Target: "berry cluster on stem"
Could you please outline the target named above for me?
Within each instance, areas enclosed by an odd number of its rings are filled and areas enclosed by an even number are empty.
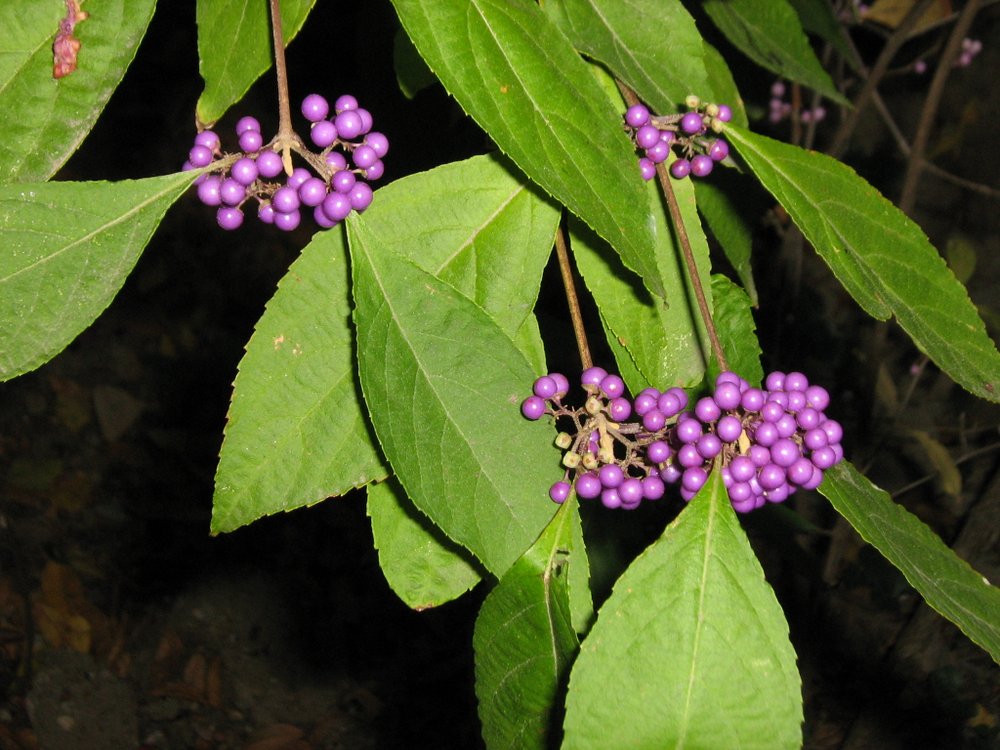
[[[638,161],[643,179],[650,180],[655,175],[656,165],[666,161],[674,149],[678,155],[669,168],[673,178],[681,179],[689,175],[704,177],[711,173],[716,163],[729,157],[729,145],[724,139],[709,134],[718,134],[733,115],[729,106],[702,102],[698,97],[691,95],[685,101],[689,111],[685,113],[657,116],[652,115],[647,107],[640,103],[630,106],[624,115],[625,125],[637,148],[643,155]]]
[[[249,116],[239,119],[235,128],[240,152],[223,153],[219,136],[214,131],[205,130],[197,134],[184,166],[184,170],[207,169],[195,181],[198,197],[205,204],[217,208],[217,223],[224,229],[231,230],[243,225],[243,206],[247,201],[256,200],[258,219],[286,231],[294,230],[301,222],[302,212],[310,210],[316,223],[325,229],[335,226],[353,211],[363,212],[372,203],[373,193],[367,181],[380,179],[384,171],[382,159],[390,148],[386,135],[372,130],[373,118],[350,94],[339,97],[332,108],[323,96],[311,93],[302,101],[301,112],[310,124],[309,138],[318,151],[313,151],[294,133],[276,136],[265,143],[258,120]],[[293,167],[285,149],[299,154],[309,167]],[[278,181],[283,172],[284,183]]]
[[[732,507],[742,513],[785,500],[799,489],[815,489],[822,481],[824,472],[843,459],[841,424],[824,414],[831,398],[824,388],[809,383],[804,373],[771,372],[762,388],[754,388],[732,371],[718,374],[712,395],[702,397],[689,409],[688,393],[677,386],[662,392],[648,387],[631,400],[625,396],[623,379],[596,366],[583,371],[580,382],[588,397],[583,407],[571,408],[562,402],[570,387],[566,376],[553,372],[534,381],[533,394],[521,403],[522,414],[533,421],[550,414],[561,427],[555,442],[563,452],[564,477],[549,488],[550,499],[562,503],[573,489],[581,499],[599,498],[605,507],[631,509],[645,501],[662,498],[669,484],[679,484],[681,497],[688,501],[703,487],[712,470],[720,470]]]

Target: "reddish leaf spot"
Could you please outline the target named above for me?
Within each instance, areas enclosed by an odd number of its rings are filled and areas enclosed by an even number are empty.
[[[88,15],[85,11],[81,10],[79,0],[65,0],[67,11],[66,16],[60,21],[59,29],[53,44],[53,77],[59,79],[75,71],[77,67],[77,55],[82,44],[73,36],[76,24],[86,19]]]

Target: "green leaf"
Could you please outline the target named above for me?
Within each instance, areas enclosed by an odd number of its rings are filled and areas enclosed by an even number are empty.
[[[427,272],[453,286],[485,310],[508,336],[513,338],[529,316],[535,304],[543,270],[551,251],[560,211],[502,156],[493,155],[475,157],[401,179],[379,190],[375,201],[365,214],[365,225],[383,242]]]
[[[205,88],[197,104],[196,115],[198,122],[207,127],[212,125],[235,103],[241,99],[250,87],[272,64],[273,45],[268,3],[263,0],[197,0],[198,45],[201,75],[205,82]],[[286,47],[299,31],[316,0],[281,0],[282,30]]]
[[[91,16],[76,25],[74,35],[81,43],[76,71],[59,79],[53,79],[53,42],[67,9],[63,1],[5,0],[0,6],[0,25],[4,39],[0,55],[0,111],[5,112],[3,137],[0,141],[0,183],[45,181],[61,167],[90,131],[132,60],[153,14],[155,0],[87,0],[83,7]]]
[[[660,0],[638,0],[624,4],[618,0],[547,0],[543,7],[579,51],[602,63],[617,77],[638,93],[645,103],[664,114],[676,111],[688,95],[694,93],[706,98],[712,97],[704,64],[702,39],[693,19],[680,2],[664,2]]]
[[[845,460],[827,471],[819,490],[865,541],[871,544],[897,568],[933,609],[952,622],[974,642],[988,652],[1000,664],[1000,590],[958,556],[925,524],[891,499],[888,494],[873,484]]]
[[[655,206],[651,213],[655,222],[655,259],[666,286],[665,299],[653,298],[638,284],[638,280],[623,268],[609,248],[591,233],[571,224],[573,254],[587,287],[596,301],[606,333],[618,360],[619,372],[634,394],[648,386],[664,389],[674,384],[691,384],[701,379],[704,374],[709,348],[703,322],[697,311],[694,295],[680,256],[680,248],[667,222],[666,209],[657,183],[651,181],[646,185],[648,205]],[[694,189],[690,180],[672,182],[699,269],[709,305],[711,301],[709,252],[694,203]]]
[[[394,49],[393,58],[397,81],[401,92],[409,99],[414,98],[420,91],[437,83],[437,79],[420,56],[413,44],[403,31],[399,28],[394,37]]]
[[[719,472],[715,471],[706,485],[658,540],[636,559],[618,581],[581,648],[570,675],[563,748],[731,748],[773,750],[800,748],[802,711],[799,678],[784,616],[729,502]]]
[[[717,170],[712,181],[697,181],[696,192],[698,209],[705,219],[711,233],[718,242],[754,305],[758,303],[757,294],[751,264],[753,221],[763,213],[752,198],[755,193],[752,186],[748,185],[744,176],[725,174],[734,170]],[[734,200],[733,195],[738,195],[739,200]],[[765,195],[759,189],[755,192]]]
[[[621,127],[621,113],[604,94],[590,69],[561,32],[534,3],[527,0],[393,0],[404,28],[425,60],[451,94],[525,174],[610,242],[628,267],[637,273],[654,294],[663,295],[663,285],[652,259],[652,231],[635,162],[634,148]]]
[[[564,503],[536,543],[514,564],[484,601],[477,619],[473,638],[476,672],[476,690],[485,743],[490,749],[543,750],[552,746],[547,733],[559,723],[551,721],[550,712],[559,710],[556,696],[569,665],[578,648],[578,641],[570,617],[569,573],[576,564],[576,551],[573,547],[572,523],[579,524],[577,504],[574,498]]]
[[[367,213],[348,218],[352,266],[358,363],[363,393],[382,449],[412,502],[450,537],[472,551],[494,575],[502,575],[534,540],[555,511],[544,493],[557,471],[559,453],[552,448],[551,426],[524,420],[518,408],[535,375],[510,339],[483,310],[453,287],[417,267],[396,247],[386,244],[369,223]],[[435,216],[428,216],[428,226],[434,226]]]
[[[725,103],[730,105],[733,114],[731,122],[741,125],[747,126],[747,116],[745,106],[730,69],[721,53],[707,42],[703,42],[705,67],[709,78],[709,90],[713,92],[716,103]]]
[[[846,64],[856,71],[858,70],[855,52],[847,41],[843,26],[834,11],[833,6],[828,0],[789,0],[791,4],[797,13],[805,31],[814,34],[835,47]]]
[[[714,306],[713,317],[728,363],[729,369],[737,373],[752,385],[759,386],[764,376],[760,361],[761,351],[756,334],[756,325],[751,312],[751,302],[745,291],[721,274],[714,274],[711,281]],[[709,382],[714,382],[714,376],[718,374],[717,363],[716,367],[710,374]]]
[[[16,184],[0,187],[0,380],[6,380],[35,368],[59,353],[111,303],[169,206],[186,190],[196,175],[190,172],[139,180],[117,182]]]
[[[772,193],[847,290],[868,314],[883,320],[893,314],[918,347],[957,382],[977,396],[1000,402],[1000,357],[964,287],[956,279],[919,227],[847,166],[827,156],[788,145],[736,127],[727,127],[725,135],[767,190]]]
[[[213,504],[212,532],[228,532],[263,516],[308,505],[385,477],[387,472],[374,443],[355,376],[354,351],[346,248],[342,229],[319,232],[287,271],[257,324],[239,366],[217,471]]]
[[[419,611],[436,606],[459,597],[478,583],[483,572],[470,553],[451,541],[421,513],[415,507],[395,480],[391,478],[387,481],[367,485],[367,507],[380,566],[391,588],[407,606]]]
[[[782,77],[801,83],[837,103],[849,105],[849,101],[841,95],[820,63],[808,41],[796,12],[785,0],[704,0],[703,5],[706,13],[734,46],[758,64]]]

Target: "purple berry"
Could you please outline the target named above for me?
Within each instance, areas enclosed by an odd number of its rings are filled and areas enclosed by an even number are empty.
[[[730,473],[734,481],[739,482],[745,482],[756,475],[757,468],[749,457],[739,455],[732,458],[729,464]]]
[[[541,376],[534,381],[532,389],[534,395],[544,399],[551,398],[556,392],[557,388],[557,384],[555,380],[548,376]]]
[[[735,410],[740,404],[742,396],[738,385],[731,382],[722,382],[717,386],[713,396],[714,401],[718,404],[719,408],[725,411]]]
[[[239,137],[239,143],[240,149],[246,153],[253,153],[259,151],[263,145],[263,137],[258,131],[252,130],[245,130]]]
[[[332,145],[338,139],[338,131],[334,124],[328,120],[322,120],[313,124],[309,132],[310,139],[318,148],[324,149]]]
[[[309,170],[303,167],[298,167],[293,170],[292,175],[289,175],[286,181],[286,185],[296,190],[307,180],[313,176]]]
[[[344,170],[335,173],[331,179],[331,186],[335,192],[346,194],[350,193],[358,180],[352,171]]]
[[[567,499],[571,490],[571,485],[565,481],[559,481],[552,485],[549,490],[549,496],[555,503],[562,503]]]
[[[576,494],[583,499],[593,499],[600,495],[603,488],[601,483],[596,474],[589,472],[577,476],[575,483]]]
[[[684,470],[681,479],[682,487],[692,493],[696,493],[706,483],[708,476],[707,472],[702,467],[692,467]]]
[[[268,179],[273,178],[280,174],[283,170],[283,164],[280,155],[272,151],[262,151],[256,158],[255,162],[259,175]]]
[[[665,494],[665,485],[661,477],[650,475],[641,479],[642,494],[645,499],[652,500],[660,499]]]
[[[684,408],[676,394],[671,391],[668,391],[660,395],[657,401],[657,408],[662,412],[665,417],[669,418],[679,413]]]
[[[344,111],[357,109],[358,103],[355,97],[351,95],[342,95],[336,99],[334,106],[335,108],[335,112],[339,114]]]
[[[640,172],[643,179],[647,181],[652,179],[655,176],[656,170],[655,164],[647,157],[643,157],[639,159]]]
[[[688,176],[691,171],[691,166],[689,161],[683,158],[679,158],[670,165],[670,174],[676,179],[682,179]]]
[[[334,124],[337,132],[342,139],[347,140],[351,140],[362,134],[363,130],[363,122],[361,116],[354,110],[346,110],[338,114],[334,120]]]
[[[325,97],[318,94],[310,94],[305,97],[302,102],[301,109],[303,116],[309,121],[315,123],[325,119],[329,112],[329,104]]]
[[[809,385],[807,378],[803,373],[795,371],[786,374],[784,380],[783,389],[786,391],[805,391]]]
[[[642,392],[634,399],[634,410],[637,415],[641,417],[642,416],[651,410],[657,407],[657,398],[650,393]]]
[[[217,212],[217,223],[222,229],[229,230],[234,230],[241,226],[243,219],[243,213],[238,208],[225,206],[219,208]]]
[[[695,134],[701,131],[704,127],[702,115],[696,112],[691,111],[684,115],[680,122],[680,127],[682,131],[688,134]]]
[[[696,402],[695,410],[695,414],[699,420],[705,423],[709,423],[718,420],[721,415],[721,411],[715,400],[710,397],[703,397]]]
[[[357,114],[361,119],[361,127],[359,135],[366,135],[371,129],[373,125],[373,119],[368,110],[359,107],[359,108],[355,110]]]
[[[234,163],[231,169],[231,177],[239,183],[245,186],[251,185],[257,178],[259,172],[254,159],[247,157],[242,157]]]
[[[360,169],[366,169],[377,161],[378,157],[374,150],[370,146],[361,145],[356,148],[352,155],[352,159],[356,167]]]
[[[686,443],[680,447],[676,454],[678,463],[683,467],[687,468],[701,466],[704,464],[704,457],[698,451],[695,443]]]
[[[530,420],[537,420],[545,413],[546,405],[545,400],[538,396],[532,396],[525,399],[521,405],[521,411],[523,416]]]
[[[625,386],[623,381],[618,375],[610,374],[601,379],[599,387],[604,394],[610,398],[616,398],[624,394]]]
[[[297,210],[301,204],[296,187],[290,185],[286,185],[278,189],[272,197],[272,204],[276,212],[280,214],[285,213],[291,213]]]
[[[369,207],[373,199],[373,192],[370,187],[364,181],[358,181],[351,190],[348,196],[352,209],[360,213]]]
[[[739,439],[743,429],[741,421],[736,417],[732,415],[725,415],[720,418],[716,425],[716,433],[721,440],[728,443],[734,442]]]
[[[222,203],[231,206],[235,206],[241,203],[246,197],[246,187],[230,177],[222,181],[219,190]]]
[[[623,503],[617,489],[613,488],[606,488],[602,490],[600,495],[602,504],[605,507],[613,510],[622,507]]]
[[[389,142],[386,136],[380,132],[369,132],[364,139],[364,144],[372,148],[375,152],[378,158],[383,158],[387,153],[389,149]]]
[[[714,162],[709,156],[702,154],[697,154],[691,160],[691,174],[697,177],[704,177],[711,173],[714,166]]]
[[[809,406],[818,411],[823,411],[829,406],[830,398],[828,391],[821,386],[816,385],[812,385],[806,388],[805,393],[806,399]]]
[[[633,477],[628,477],[616,488],[624,506],[633,506],[637,504],[642,500],[643,494],[641,480]]]
[[[670,458],[672,452],[668,444],[664,441],[658,440],[651,443],[646,447],[646,456],[649,461],[654,464],[659,464],[664,462]]]
[[[732,117],[732,109],[727,105],[723,104],[718,106],[718,114],[716,115],[717,119],[723,122],[727,122],[731,121]]]
[[[219,206],[222,202],[220,191],[222,180],[218,175],[208,175],[205,180],[198,185],[197,190],[198,199],[208,206]]]
[[[784,468],[788,468],[802,457],[798,446],[791,438],[779,438],[770,448],[773,463]]]
[[[741,394],[741,405],[744,410],[751,413],[759,412],[765,402],[765,395],[760,389],[754,388],[749,388]]]
[[[778,391],[783,389],[785,374],[779,371],[773,371],[766,376],[765,381],[765,386],[768,391]]]
[[[660,430],[665,426],[667,417],[658,408],[654,408],[642,415],[642,424],[644,429],[649,432],[656,432]]]
[[[245,132],[260,132],[261,126],[258,120],[251,116],[244,116],[238,120],[235,127],[235,131],[238,136],[243,134]]]
[[[338,151],[331,151],[325,156],[325,160],[331,171],[335,172],[348,169],[348,164],[344,155]]]
[[[301,221],[301,216],[300,211],[296,210],[288,213],[276,212],[274,219],[274,225],[283,231],[291,231],[297,228]]]
[[[198,168],[208,166],[213,160],[213,153],[211,149],[205,146],[196,145],[189,150],[188,161],[193,167]]]
[[[787,470],[787,480],[796,485],[801,486],[809,481],[812,476],[814,470],[814,466],[810,460],[806,458],[799,458],[789,466]]]
[[[350,199],[346,195],[334,192],[327,195],[322,204],[322,210],[331,221],[339,222],[346,218],[350,213],[352,209]]]
[[[827,434],[829,443],[830,445],[840,443],[843,437],[843,430],[839,422],[831,419],[827,419],[818,426]]]
[[[715,458],[722,450],[722,442],[719,437],[710,433],[702,435],[695,443],[698,452],[704,459],[709,460]]]
[[[589,385],[599,387],[600,383],[608,374],[606,370],[598,366],[594,366],[589,368],[588,368],[581,373],[581,384],[585,386]]]
[[[203,146],[208,148],[214,153],[220,149],[221,144],[219,136],[213,131],[209,130],[199,132],[195,137],[194,144],[198,146]]]
[[[714,162],[722,161],[729,156],[729,147],[727,142],[722,139],[715,139],[708,149],[708,155]]]
[[[662,140],[658,140],[655,144],[645,150],[646,157],[655,164],[658,164],[666,161],[670,154],[670,146]]]
[[[630,107],[625,114],[625,120],[628,125],[633,128],[640,128],[648,122],[650,114],[647,107],[641,104],[637,104]]]
[[[837,463],[837,454],[831,446],[828,446],[811,452],[810,458],[813,464],[818,468],[822,470],[828,469]]]
[[[557,389],[554,395],[557,398],[568,393],[569,387],[569,380],[561,373],[554,372],[547,375],[556,382]]]
[[[364,175],[367,180],[372,181],[380,179],[384,173],[384,165],[382,161],[377,159],[377,160],[364,170]]]
[[[276,213],[270,203],[260,203],[258,209],[258,219],[266,224],[273,224],[275,213]]]
[[[688,417],[678,421],[675,428],[677,439],[683,443],[694,443],[703,433],[702,424],[696,419]]]
[[[660,141],[660,132],[654,125],[642,125],[636,132],[635,138],[638,148],[647,149]]]
[[[632,406],[628,399],[623,397],[617,397],[610,401],[609,407],[611,419],[616,422],[622,422],[626,420],[631,416],[632,410]]]
[[[769,463],[761,468],[758,474],[758,481],[763,489],[768,490],[773,490],[785,483],[786,479],[785,469],[773,463]]]
[[[625,479],[625,475],[621,468],[615,464],[608,464],[601,467],[598,473],[598,477],[605,488],[616,488],[620,486]]]
[[[298,189],[298,196],[301,203],[310,207],[317,207],[322,203],[327,194],[327,186],[324,181],[316,177],[311,177],[302,184]]]
[[[322,228],[331,228],[337,225],[338,222],[332,221],[325,213],[322,209],[322,206],[316,206],[313,210],[313,217],[315,222]]]

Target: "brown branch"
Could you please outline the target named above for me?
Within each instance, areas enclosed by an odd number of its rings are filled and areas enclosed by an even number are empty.
[[[559,267],[570,312],[572,325],[583,370],[590,369],[593,365],[574,281],[565,237],[561,224],[557,229],[555,240],[555,245]]]

